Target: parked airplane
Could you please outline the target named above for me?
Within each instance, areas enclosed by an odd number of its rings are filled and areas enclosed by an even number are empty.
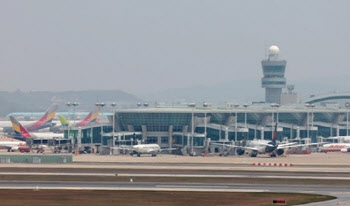
[[[12,139],[13,138],[8,138],[11,140],[7,141],[0,141],[0,148],[4,148],[8,150],[8,152],[19,151],[23,153],[24,152],[30,152],[30,148],[28,146],[26,142]]]
[[[137,155],[139,158],[141,155],[142,154],[151,154],[152,156],[153,157],[158,156],[156,155],[162,151],[167,150],[175,150],[178,148],[166,149],[161,149],[159,145],[157,144],[137,144],[139,145],[135,145],[130,148],[120,148],[121,150],[126,149],[124,150],[128,150],[131,152],[129,153],[132,157],[134,154]]]
[[[53,133],[49,132],[35,133],[29,133],[29,131],[20,124],[15,117],[10,116],[10,119],[12,123],[13,128],[15,132],[15,138],[24,139],[30,138],[39,139],[49,139],[58,138],[62,138],[65,136],[61,133]]]
[[[342,152],[347,153],[345,152],[350,152],[350,143],[330,143],[328,144],[324,144],[321,148],[320,146],[320,151],[323,152],[327,153],[328,152]]]
[[[52,104],[54,105],[51,105],[42,117],[37,121],[26,121],[27,124],[23,126],[30,132],[37,131],[41,129],[42,129],[53,126],[52,121],[55,116],[58,106],[57,104]],[[13,131],[12,124],[12,122],[8,121],[0,121],[0,132],[1,130],[8,133],[9,133]]]
[[[151,154],[152,156],[156,156],[161,150],[160,146],[157,144],[138,144],[140,145],[136,145],[132,146],[132,148],[130,152],[130,155],[134,155],[135,153],[139,158],[141,155],[142,154]]]
[[[98,116],[100,111],[99,107],[95,107],[83,120],[73,125],[70,125],[71,123],[67,121],[68,120],[64,117],[60,115],[58,115],[59,119],[61,123],[62,127],[67,127],[69,125],[71,127],[80,127],[85,126],[92,122],[95,122]]]
[[[297,143],[278,143],[276,142],[277,136],[277,124],[276,124],[273,136],[272,141],[264,140],[256,140],[248,141],[246,145],[247,146],[241,146],[231,145],[212,143],[213,145],[217,145],[235,148],[237,148],[236,151],[237,155],[242,155],[246,153],[246,149],[249,153],[251,157],[255,157],[259,154],[268,154],[272,157],[276,157],[277,155],[279,156],[284,154],[285,150],[291,147],[297,147],[310,145],[312,144],[301,144],[297,145]]]

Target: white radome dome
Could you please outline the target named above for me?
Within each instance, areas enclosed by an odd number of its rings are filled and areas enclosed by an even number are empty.
[[[279,48],[275,45],[273,45],[269,47],[268,51],[269,55],[278,55],[279,53]]]

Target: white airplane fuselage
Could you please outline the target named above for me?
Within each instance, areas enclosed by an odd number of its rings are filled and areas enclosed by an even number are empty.
[[[253,141],[249,141],[246,146],[249,147],[255,148],[259,149],[257,150],[259,154],[264,154],[266,150],[267,145],[266,147],[266,145],[270,142],[272,141],[262,140],[251,140]]]
[[[320,149],[321,152],[350,152],[350,143],[332,143],[328,144],[324,144]]]
[[[161,150],[160,146],[157,144],[141,144],[139,145],[134,145],[132,148],[133,152],[137,154],[152,154],[154,155],[160,152]]]
[[[30,133],[31,137],[35,139],[48,139],[59,138],[63,138],[64,136],[64,134],[63,133],[59,133],[45,132],[38,132],[34,133]]]

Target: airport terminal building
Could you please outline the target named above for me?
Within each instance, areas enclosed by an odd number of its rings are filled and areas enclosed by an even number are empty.
[[[273,104],[265,104],[263,105],[229,105],[224,108],[205,107],[201,106],[195,107],[149,107],[134,109],[119,110],[115,111],[113,120],[113,115],[108,117],[111,123],[97,124],[80,128],[71,128],[70,133],[75,139],[75,143],[85,146],[111,146],[130,145],[138,143],[153,143],[158,144],[163,148],[179,148],[182,154],[186,154],[194,152],[214,152],[210,142],[217,142],[231,144],[239,144],[243,141],[257,139],[263,139],[267,140],[272,139],[274,128],[277,122],[278,141],[298,139],[315,142],[319,141],[319,137],[342,136],[348,135],[349,127],[348,115],[349,111],[348,107],[321,107],[310,104],[290,107],[286,106],[280,106]],[[68,132],[66,128],[64,136],[68,137]],[[103,137],[101,140],[101,133]]]

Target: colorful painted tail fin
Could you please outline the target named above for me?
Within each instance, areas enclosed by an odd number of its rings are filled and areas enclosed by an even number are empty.
[[[34,124],[27,128],[28,131],[34,131],[39,129],[45,124],[51,122],[54,117],[55,117],[57,109],[58,109],[58,105],[56,104],[52,104],[54,105],[51,105],[44,115],[36,122]]]
[[[99,107],[95,107],[94,110],[93,110],[80,122],[75,126],[84,126],[90,123],[91,122],[95,122],[97,117],[98,117],[100,111]]]
[[[275,129],[273,135],[272,141],[274,141],[275,142],[277,138],[277,124],[276,122]]]
[[[25,138],[27,138],[31,137],[31,136],[27,130],[21,125],[15,117],[11,116],[10,115],[10,119],[12,123],[12,126],[16,134],[23,136]]]
[[[66,127],[70,124],[69,123],[66,118],[60,115],[58,115],[58,117],[62,126],[62,127]]]

